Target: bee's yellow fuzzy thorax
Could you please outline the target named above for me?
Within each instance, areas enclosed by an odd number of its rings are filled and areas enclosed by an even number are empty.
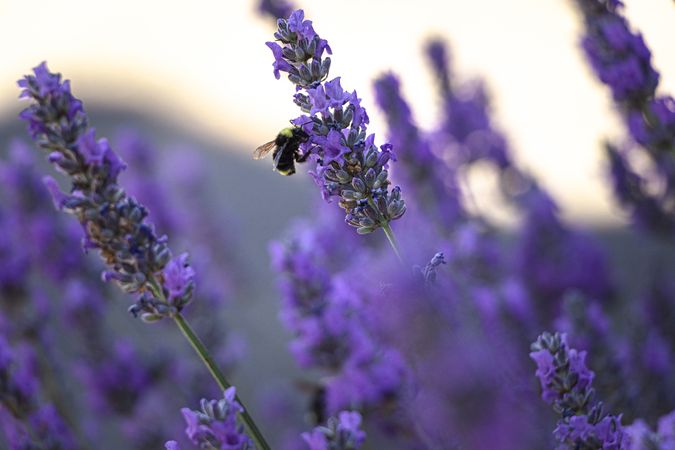
[[[293,136],[293,131],[295,127],[289,127],[282,129],[279,134],[288,138],[292,138]]]

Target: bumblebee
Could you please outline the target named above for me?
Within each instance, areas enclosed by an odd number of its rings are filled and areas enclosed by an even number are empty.
[[[264,157],[273,150],[273,169],[283,175],[291,175],[295,173],[295,163],[302,163],[308,158],[309,153],[303,155],[299,149],[299,145],[309,140],[309,136],[302,128],[295,126],[282,129],[274,140],[260,146],[253,152],[253,158],[257,160]]]

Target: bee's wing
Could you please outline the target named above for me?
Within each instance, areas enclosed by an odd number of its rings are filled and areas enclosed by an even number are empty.
[[[276,147],[275,143],[275,139],[271,141],[266,143],[260,146],[254,150],[253,155],[253,159],[257,160],[263,158],[271,151]]]
[[[278,167],[281,157],[285,150],[286,146],[286,144],[283,145],[283,146],[278,149],[276,156],[275,154],[273,165],[275,169]]]

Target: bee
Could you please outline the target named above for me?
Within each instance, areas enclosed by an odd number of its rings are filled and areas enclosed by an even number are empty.
[[[304,143],[309,139],[309,135],[301,128],[296,126],[293,126],[282,129],[275,139],[260,146],[253,152],[253,159],[260,159],[264,157],[273,150],[273,169],[283,175],[291,175],[295,173],[295,163],[302,163],[308,158],[309,153],[303,155],[299,148],[300,144]]]

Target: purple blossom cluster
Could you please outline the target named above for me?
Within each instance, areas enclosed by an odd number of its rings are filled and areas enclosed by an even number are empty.
[[[390,222],[400,218],[407,209],[397,186],[390,190],[388,162],[395,159],[390,143],[376,147],[374,134],[367,135],[368,115],[355,90],[350,92],[343,90],[339,76],[327,81],[331,62],[330,57],[324,57],[324,53],[333,54],[328,42],[315,32],[311,21],[304,19],[304,11],[298,10],[292,13],[288,19],[278,19],[278,29],[274,35],[276,42],[266,42],[274,56],[274,75],[279,80],[281,71],[288,73],[288,79],[297,86],[294,101],[305,114],[290,121],[293,125],[302,129],[308,135],[301,147],[305,155],[314,157],[317,165],[313,177],[321,189],[324,198],[338,197],[340,207],[346,211],[346,222],[355,227],[360,234],[369,233],[380,227],[387,228]]]
[[[602,403],[596,400],[592,384],[595,374],[587,368],[585,361],[586,352],[569,348],[564,334],[543,333],[533,344],[530,356],[537,364],[536,374],[540,382],[544,401],[551,404],[561,418],[554,432],[556,439],[563,448],[594,449],[628,449],[628,439],[621,423],[621,416],[608,415],[604,413]]]
[[[303,225],[297,227],[287,240],[273,244],[271,250],[273,268],[283,276],[280,287],[283,294],[281,319],[294,336],[290,347],[300,367],[321,369],[324,375],[315,388],[317,394],[325,397],[325,411],[317,411],[317,419],[336,413],[346,408],[358,408],[362,410],[381,409],[393,402],[405,389],[406,369],[397,351],[377,343],[370,330],[371,318],[363,315],[364,299],[353,289],[348,276],[340,277],[335,270],[341,265],[339,257],[348,258],[346,254],[340,255],[334,239],[338,235],[349,241],[351,237],[343,230],[333,229],[333,236],[325,233],[331,229],[332,215],[325,211],[322,233]]]
[[[620,203],[630,211],[635,222],[642,227],[669,233],[675,225],[675,213],[673,209],[675,190],[675,100],[669,95],[657,93],[660,75],[651,63],[651,54],[641,34],[632,30],[627,20],[622,13],[623,3],[618,1],[577,0],[576,4],[583,16],[586,30],[582,40],[582,47],[591,66],[599,80],[609,88],[626,124],[632,142],[620,146],[610,143],[605,144],[616,197]],[[635,161],[641,157],[651,162],[649,169],[638,169]]]
[[[444,143],[444,157],[449,158],[453,166],[469,165],[481,160],[487,160],[501,169],[510,168],[513,164],[506,140],[500,131],[495,128],[491,121],[489,113],[489,100],[483,83],[477,80],[461,83],[453,75],[450,64],[450,55],[443,41],[435,39],[429,42],[426,47],[426,53],[438,84],[443,116],[434,137]]]
[[[25,450],[34,448],[49,450],[67,450],[76,448],[73,434],[59,412],[41,394],[42,386],[37,376],[38,366],[37,357],[29,346],[17,346],[12,348],[4,338],[0,336],[0,430],[5,435],[12,450]]]
[[[152,224],[146,221],[147,209],[127,194],[117,183],[118,175],[127,167],[110,147],[106,139],[96,140],[94,128],[90,127],[81,101],[72,95],[69,81],[62,81],[60,74],[51,73],[44,62],[34,69],[34,73],[19,81],[22,90],[21,97],[34,101],[19,116],[28,122],[29,132],[38,145],[49,152],[49,161],[72,180],[71,194],[62,193],[55,179],[45,180],[57,207],[75,215],[82,225],[85,234],[84,249],[98,249],[109,270],[103,273],[104,281],[114,280],[125,292],[139,295],[138,302],[129,309],[135,315],[141,315],[145,321],[154,321],[177,314],[191,301],[194,273],[183,255],[173,260],[165,236],[157,236]]]
[[[423,209],[431,216],[437,216],[438,222],[446,227],[451,227],[458,223],[466,214],[455,171],[451,166],[439,164],[438,158],[432,151],[431,140],[426,138],[414,123],[410,108],[400,94],[400,83],[397,77],[390,73],[379,78],[375,83],[376,104],[385,112],[392,145],[397,151],[397,156],[401,161],[401,167],[397,173],[406,191],[416,199],[413,207]],[[429,210],[438,207],[437,211]]]
[[[239,415],[243,410],[242,406],[237,402],[235,388],[231,387],[224,392],[224,398],[218,401],[214,400],[208,401],[204,399],[201,402],[201,411],[195,411],[185,407],[181,411],[187,425],[185,432],[191,442],[200,448],[212,448],[222,450],[248,450],[254,448],[251,439],[244,433],[243,428],[237,421]],[[180,450],[177,441],[170,441],[166,443],[166,450]]]
[[[165,330],[159,330],[154,338],[139,342],[116,338],[113,333],[120,325],[110,321],[120,294],[101,285],[101,263],[77,251],[82,237],[81,226],[54,211],[50,194],[42,179],[38,162],[28,146],[18,140],[9,145],[9,155],[0,161],[0,208],[3,225],[2,258],[9,263],[2,266],[0,294],[0,334],[19,350],[13,354],[40,363],[27,366],[16,358],[7,380],[8,404],[17,404],[29,411],[18,418],[12,414],[14,407],[2,408],[4,430],[0,435],[0,446],[6,444],[11,448],[76,448],[98,440],[99,435],[117,431],[117,438],[110,443],[133,448],[157,448],[171,434],[177,421],[162,416],[167,407],[175,409],[194,395],[212,395],[201,369],[178,360]],[[205,301],[194,310],[222,307],[231,290],[230,281],[219,269],[233,262],[218,252],[228,251],[222,222],[207,235],[206,231],[214,220],[207,208],[197,208],[189,221],[176,216],[175,205],[191,203],[197,205],[189,196],[183,199],[163,187],[176,177],[156,164],[157,149],[128,130],[115,139],[123,155],[140,164],[124,176],[133,193],[150,200],[152,218],[161,217],[160,226],[175,235],[178,243],[186,239],[211,239],[222,244],[216,250],[205,243],[196,248],[198,268],[209,262],[196,292]],[[217,358],[230,368],[236,360],[236,335],[231,339],[221,321],[214,314],[198,322],[207,331],[208,342],[221,348]],[[176,296],[185,288],[185,277],[175,276],[166,291]],[[15,385],[31,387],[30,397],[22,396],[17,399]],[[53,439],[40,443],[32,427],[41,427],[40,436],[53,434]],[[68,388],[73,380],[82,387],[77,391]],[[203,195],[195,185],[189,195]],[[191,167],[198,163],[197,155],[191,154]],[[57,444],[61,436],[67,437],[69,444]],[[166,152],[175,160],[182,152]],[[164,270],[177,270],[169,261]],[[27,447],[28,438],[36,447]],[[165,400],[170,391],[172,400]],[[143,167],[143,161],[152,167]]]

